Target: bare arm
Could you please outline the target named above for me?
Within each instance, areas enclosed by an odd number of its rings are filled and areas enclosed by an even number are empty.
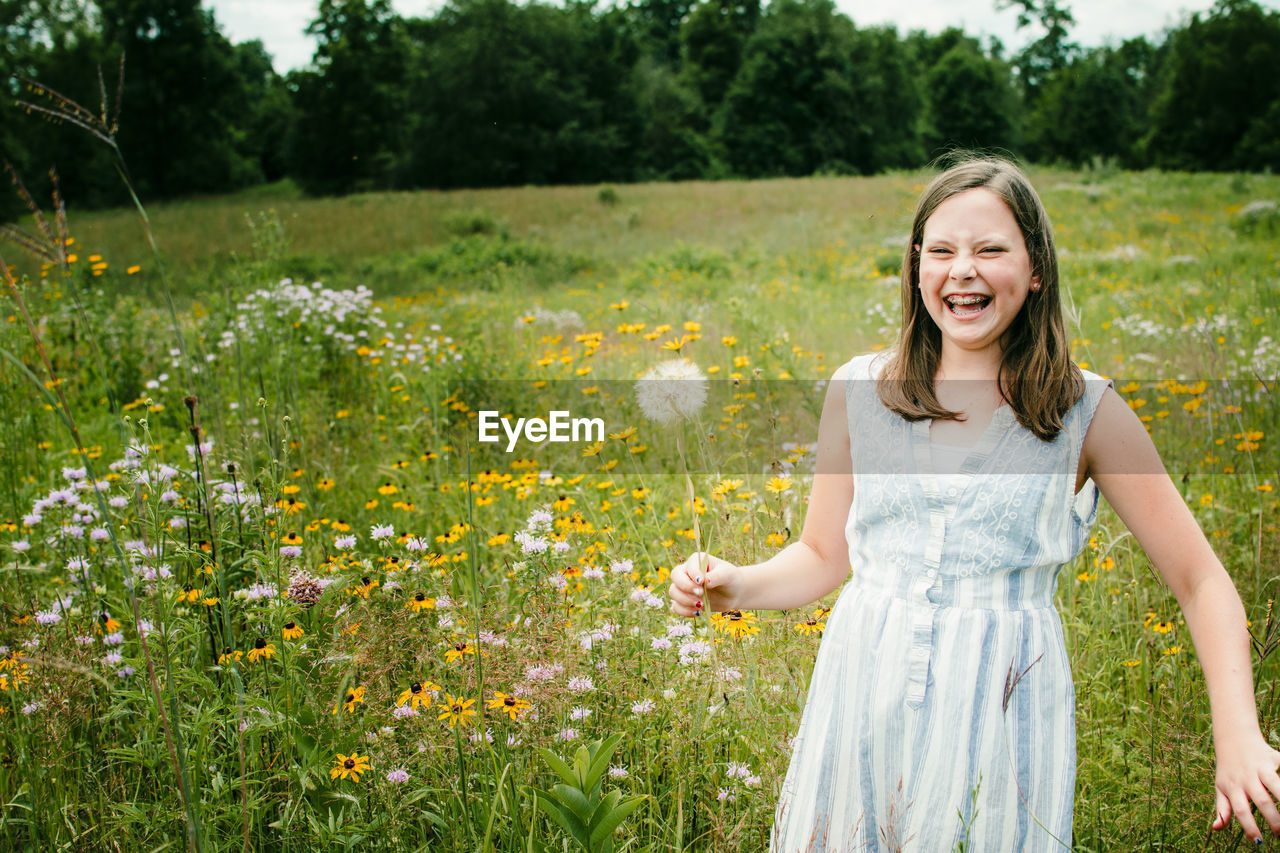
[[[1251,800],[1276,833],[1280,833],[1280,818],[1272,799],[1280,797],[1280,780],[1275,771],[1280,755],[1266,743],[1259,730],[1253,687],[1249,640],[1243,607],[1234,585],[1164,468],[1144,426],[1114,390],[1106,391],[1085,438],[1083,453],[1086,471],[1138,541],[1180,604],[1204,671],[1209,696],[1217,761],[1218,816],[1214,828],[1227,825],[1232,810],[1251,839],[1261,837],[1248,808]]]
[[[692,616],[703,600],[704,590],[698,583],[705,571],[705,604],[708,610],[772,609],[783,610],[805,606],[839,587],[849,574],[848,551],[844,530],[853,496],[852,468],[846,406],[846,365],[837,370],[829,383],[819,426],[816,472],[800,539],[762,563],[738,567],[705,554],[695,554],[673,571],[669,593],[675,613]]]

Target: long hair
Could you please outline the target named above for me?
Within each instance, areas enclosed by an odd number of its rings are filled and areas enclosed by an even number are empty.
[[[1047,442],[1053,440],[1062,429],[1065,414],[1084,392],[1084,377],[1070,357],[1060,303],[1058,262],[1050,222],[1038,195],[1023,173],[1010,161],[987,156],[972,156],[938,174],[923,193],[917,205],[902,267],[901,284],[902,321],[896,346],[878,379],[877,392],[884,405],[910,421],[956,418],[960,415],[941,406],[934,386],[941,355],[941,333],[925,306],[918,286],[920,259],[916,246],[922,243],[925,223],[943,201],[976,187],[991,190],[1005,202],[1017,222],[1029,254],[1032,275],[1039,275],[1040,288],[1029,292],[1023,306],[1003,335],[998,387],[1022,426]]]

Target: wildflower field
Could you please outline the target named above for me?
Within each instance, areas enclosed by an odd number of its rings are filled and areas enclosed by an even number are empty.
[[[764,559],[800,532],[824,380],[850,356],[889,345],[897,325],[898,270],[912,206],[926,173],[876,177],[371,195],[308,202],[284,190],[155,207],[149,217],[160,253],[152,254],[136,212],[49,214],[20,223],[32,255],[4,248],[11,272],[0,329],[0,847],[10,850],[206,850],[655,851],[764,849],[827,609],[676,619],[666,607],[667,573],[700,544],[734,562]],[[1055,222],[1075,359],[1110,378],[1149,427],[1171,473],[1239,587],[1251,628],[1262,731],[1279,746],[1277,593],[1280,277],[1276,176],[1038,171],[1031,173]],[[1174,600],[1105,505],[1085,553],[1062,571],[1057,595],[1075,675],[1079,753],[1074,845],[1080,850],[1236,850],[1238,828],[1212,835],[1213,761],[1204,681]],[[478,442],[480,411],[544,417],[553,408],[605,413],[607,433],[575,444]],[[635,397],[637,377],[676,358],[707,375],[709,395],[692,417],[657,424]]]

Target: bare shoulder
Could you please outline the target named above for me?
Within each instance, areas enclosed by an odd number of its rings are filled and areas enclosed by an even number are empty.
[[[1082,450],[1087,476],[1096,480],[1115,474],[1164,474],[1163,465],[1145,426],[1130,407],[1113,388],[1107,388],[1100,400],[1085,437]]]

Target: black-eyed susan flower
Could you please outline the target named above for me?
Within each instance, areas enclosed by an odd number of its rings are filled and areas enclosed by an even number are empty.
[[[341,708],[349,713],[354,713],[356,705],[364,702],[364,697],[366,688],[363,686],[349,688],[341,704]],[[338,709],[336,707],[332,713],[336,714]]]
[[[1161,620],[1151,625],[1152,630],[1157,633],[1166,634],[1172,631],[1173,627],[1173,623]]]
[[[263,638],[259,637],[255,641],[254,648],[247,653],[247,657],[250,663],[255,663],[264,658],[269,659],[274,656],[276,649],[273,643],[269,643]]]
[[[103,611],[99,616],[99,626],[104,633],[110,634],[118,631],[120,627],[120,623],[112,618],[107,612]]]
[[[338,753],[334,759],[335,765],[330,771],[331,780],[351,778],[355,782],[360,782],[360,774],[370,770],[370,760],[368,756],[361,756],[357,753],[346,755]]]
[[[524,699],[500,692],[495,691],[492,698],[486,703],[486,707],[492,710],[497,710],[507,714],[513,722],[529,711],[532,705]]]
[[[436,603],[435,599],[427,597],[422,591],[417,591],[409,600],[406,604],[406,608],[415,612],[419,612],[425,609],[433,609]]]
[[[473,699],[462,699],[446,693],[447,701],[437,707],[444,709],[438,716],[438,720],[448,720],[451,729],[458,724],[466,725],[470,722],[470,718],[475,716],[477,712],[470,707],[477,701]]]
[[[459,660],[466,655],[470,655],[474,656],[476,653],[475,646],[465,641],[460,641],[452,644],[445,654],[446,662],[453,662]]]
[[[233,661],[240,661],[243,657],[243,652],[227,646],[224,651],[219,657],[218,661],[219,665],[225,665]]]
[[[408,705],[415,709],[423,705],[430,707],[432,693],[440,691],[440,687],[431,682],[425,682],[415,681],[405,690],[399,696],[397,700],[397,706],[403,706]]]
[[[304,636],[304,631],[296,622],[291,620],[284,625],[282,631],[283,640],[293,640],[298,639]]]
[[[754,612],[748,611],[742,611],[733,610],[711,615],[711,623],[715,628],[728,634],[736,639],[757,634],[759,630]]]
[[[389,482],[384,482],[377,490],[380,495],[387,496],[399,493],[399,488],[395,485]]]
[[[825,628],[825,622],[814,615],[805,620],[794,625],[794,630],[805,635],[811,635],[816,634],[821,635]]]
[[[193,603],[200,598],[202,591],[200,588],[196,588],[186,585],[177,593],[177,601],[189,603]]]

